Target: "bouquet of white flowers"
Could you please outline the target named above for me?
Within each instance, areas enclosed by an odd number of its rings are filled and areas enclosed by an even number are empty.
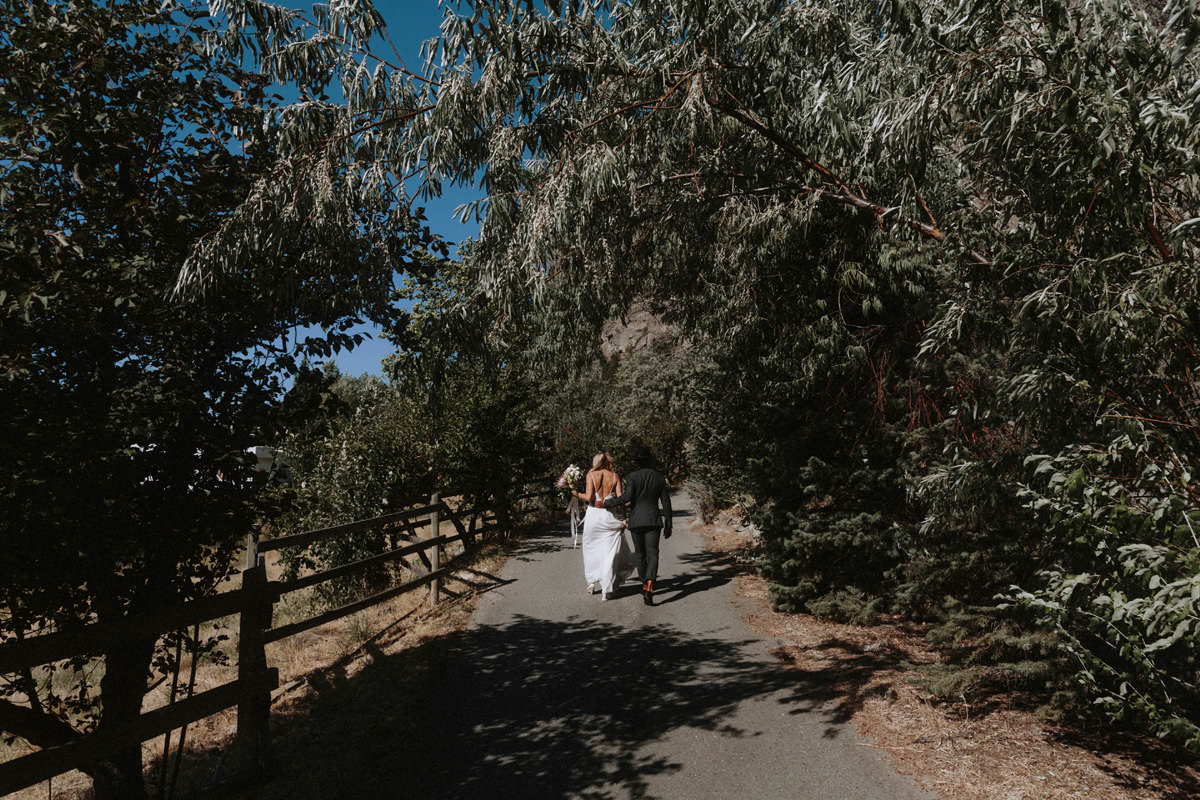
[[[569,464],[557,479],[555,485],[557,488],[571,490],[575,488],[583,476],[583,472],[581,468],[574,464]]]
[[[575,464],[569,464],[556,480],[555,484],[561,499],[567,500],[567,514],[575,518],[581,517],[583,510],[582,504],[574,493],[584,475],[583,470]]]

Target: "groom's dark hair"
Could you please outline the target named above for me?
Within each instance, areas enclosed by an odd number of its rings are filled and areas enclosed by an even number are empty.
[[[639,466],[650,466],[655,462],[649,449],[645,446],[638,446],[634,452],[634,462]]]

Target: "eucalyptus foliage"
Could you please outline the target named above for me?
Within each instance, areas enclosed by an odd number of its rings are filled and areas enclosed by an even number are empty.
[[[176,291],[189,295],[218,291],[225,277],[251,275],[269,279],[287,302],[327,313],[343,306],[347,293],[360,301],[371,318],[385,323],[393,312],[389,300],[397,273],[411,266],[414,254],[430,249],[443,253],[446,247],[424,224],[423,210],[412,206],[406,152],[395,145],[396,135],[410,118],[428,109],[430,84],[397,60],[388,63],[368,53],[369,42],[382,31],[382,20],[367,1],[315,5],[311,14],[263,3],[238,0],[214,0],[209,5],[219,24],[199,34],[205,52],[255,63],[264,76],[299,90],[299,100],[267,109],[261,124],[278,134],[278,159],[272,169],[253,181],[241,203],[197,243],[180,272]],[[330,90],[340,91],[346,102],[330,99]]]
[[[1161,735],[1197,748],[1200,690],[1188,620],[1200,610],[1179,588],[1193,582],[1200,545],[1187,529],[1198,498],[1190,477],[1197,454],[1196,332],[1197,216],[1200,211],[1200,70],[1191,47],[1198,33],[1194,5],[1169,4],[1161,17],[1122,4],[1046,4],[1043,18],[982,20],[956,45],[954,102],[966,133],[954,155],[970,185],[984,188],[972,214],[993,224],[983,247],[992,254],[943,305],[927,331],[921,356],[953,363],[955,436],[947,442],[947,459],[924,477],[918,491],[928,505],[923,533],[957,533],[968,509],[992,511],[966,530],[1007,529],[1028,571],[1012,596],[1057,631],[1080,701],[1111,718],[1136,720]]]
[[[758,0],[587,2],[482,0],[450,5],[425,75],[370,53],[378,21],[366,7],[341,6],[321,34],[302,41],[289,21],[262,50],[269,68],[297,77],[318,65],[335,66],[349,98],[336,136],[296,115],[288,141],[354,186],[380,191],[373,164],[421,176],[420,192],[477,177],[487,196],[464,212],[482,220],[465,281],[487,302],[463,306],[490,315],[489,335],[552,365],[590,352],[601,324],[640,300],[682,331],[713,375],[688,396],[700,472],[727,498],[750,497],[766,539],[766,570],[780,606],[854,615],[885,607],[944,622],[939,634],[962,640],[985,674],[1033,683],[1052,673],[1077,690],[1073,707],[1148,725],[1159,734],[1196,746],[1195,576],[1196,308],[1197,235],[1200,231],[1200,74],[1195,3],[1080,0],[817,2]],[[271,11],[250,3],[221,7],[272,31]]]

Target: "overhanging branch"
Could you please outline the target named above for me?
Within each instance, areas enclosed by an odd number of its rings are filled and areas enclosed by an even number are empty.
[[[931,225],[899,214],[896,208],[888,208],[870,200],[843,181],[834,173],[756,117],[752,112],[734,98],[739,107],[729,106],[710,98],[707,102],[716,110],[756,131],[777,146],[820,175],[824,183],[820,196],[826,199],[869,212],[882,221],[893,221],[904,225],[917,232],[941,242],[947,241],[947,235],[935,225]],[[968,259],[978,264],[990,264],[992,260],[977,251],[964,247],[963,252]]]

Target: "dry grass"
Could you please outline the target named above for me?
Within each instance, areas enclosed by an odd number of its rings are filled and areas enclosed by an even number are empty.
[[[752,628],[781,642],[775,653],[781,661],[831,686],[844,714],[873,746],[886,752],[898,771],[913,777],[944,800],[1178,800],[1200,797],[1200,773],[1195,764],[1152,739],[1128,737],[1120,741],[1104,741],[1051,723],[1038,716],[1025,696],[992,696],[982,706],[939,702],[909,682],[910,672],[902,665],[936,662],[940,653],[926,644],[921,627],[894,621],[868,627],[830,623],[810,616],[776,613],[769,608],[765,583],[748,569],[735,580],[735,591],[754,608],[747,620]],[[726,515],[702,529],[710,548],[737,563],[747,563],[745,556],[754,541]]]
[[[279,688],[272,693],[272,718],[275,723],[305,714],[311,695],[321,686],[350,679],[370,659],[369,651],[376,647],[400,650],[465,627],[480,593],[498,584],[493,576],[504,559],[502,546],[490,544],[481,548],[443,584],[440,604],[431,610],[428,590],[423,587],[366,610],[267,646],[267,665],[279,669]],[[227,767],[222,760],[236,733],[236,710],[232,708],[188,725],[175,797],[226,797],[230,791],[220,787]],[[236,680],[237,621],[236,617],[213,621],[201,631],[202,637],[221,634],[230,637],[218,647],[228,657],[225,665],[203,658],[196,672],[196,693]],[[90,778],[74,770],[9,796],[13,800],[84,800],[91,797]],[[312,595],[303,591],[284,596],[276,607],[272,622],[276,626],[310,616],[314,609]],[[143,743],[143,761],[151,796],[157,796],[163,752],[163,737]],[[170,681],[164,681],[148,693],[142,707],[144,712],[167,704],[170,698]],[[4,761],[32,750],[18,743],[2,755]],[[173,731],[168,773],[173,770],[179,731]],[[186,682],[191,660],[185,655],[180,671],[181,681]],[[462,555],[460,546],[451,545],[445,554],[448,559]],[[276,578],[278,566],[268,562],[269,575]]]

